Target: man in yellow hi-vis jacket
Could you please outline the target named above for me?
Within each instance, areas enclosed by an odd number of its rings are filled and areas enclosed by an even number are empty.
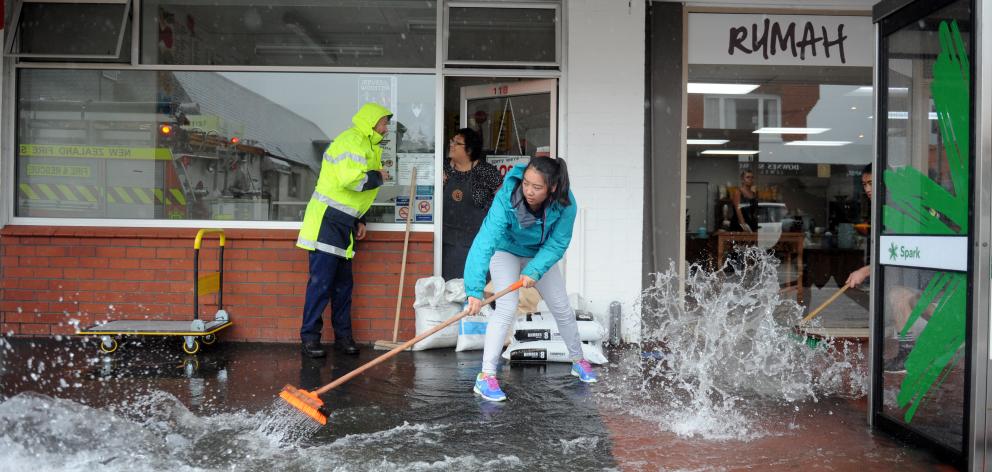
[[[381,159],[382,150],[379,144],[386,132],[392,113],[384,107],[374,103],[367,103],[351,118],[354,126],[340,133],[325,151],[316,187],[308,204],[296,245],[309,251],[309,273],[302,324],[300,333],[303,353],[311,357],[323,357],[325,353],[320,344],[323,312],[330,301],[336,349],[347,354],[357,354],[359,350],[352,337],[351,310],[353,282],[352,267],[355,240],[364,239],[366,231],[364,216],[375,199],[378,190],[389,177],[388,172],[382,168]]]

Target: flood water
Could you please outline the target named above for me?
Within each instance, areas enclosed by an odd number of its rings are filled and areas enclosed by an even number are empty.
[[[161,470],[193,471],[236,470],[256,471],[523,470],[620,470],[675,471],[746,470],[926,471],[947,468],[928,454],[871,431],[866,424],[866,346],[825,342],[812,346],[790,329],[802,310],[780,298],[771,260],[752,261],[728,274],[689,271],[685,304],[672,273],[660,274],[642,298],[649,310],[643,345],[609,350],[610,364],[599,368],[600,384],[582,384],[569,374],[569,364],[504,365],[498,377],[510,400],[502,404],[483,401],[470,392],[481,362],[481,351],[455,353],[449,349],[403,353],[321,397],[332,412],[326,426],[310,433],[294,425],[277,393],[288,383],[312,391],[381,354],[366,347],[359,356],[335,355],[316,360],[302,357],[296,344],[218,343],[191,357],[182,354],[175,339],[130,339],[113,355],[100,354],[95,341],[70,336],[52,339],[0,338],[0,471],[29,470],[104,471]]]

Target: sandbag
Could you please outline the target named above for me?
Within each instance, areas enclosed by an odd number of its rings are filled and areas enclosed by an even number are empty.
[[[455,349],[458,352],[472,350],[480,350],[484,348],[488,319],[492,314],[494,310],[487,305],[482,307],[479,315],[467,316],[463,318],[457,323],[458,327],[457,338]],[[512,323],[507,332],[507,337],[503,344],[505,345],[510,341],[513,331]]]
[[[567,347],[564,342],[560,341],[537,341],[518,343],[512,343],[502,354],[503,359],[513,362],[535,362],[539,363],[554,362],[571,362]],[[608,362],[599,344],[581,343],[584,358],[590,363],[600,365]]]
[[[514,329],[513,339],[518,342],[549,340],[561,340],[558,325],[551,313],[528,313],[524,318],[517,320]],[[607,335],[606,331],[600,323],[594,320],[590,314],[582,312],[576,312],[576,320],[580,341],[603,341]]]
[[[444,303],[438,306],[424,306],[415,308],[416,320],[416,333],[420,334],[444,322],[461,311],[461,304],[451,303]],[[415,351],[439,348],[451,347],[457,345],[459,324],[454,323],[425,339],[416,343],[411,349]]]
[[[442,277],[428,277],[417,280],[415,287],[415,325],[416,333],[422,333],[442,323],[459,312],[462,307],[461,303],[452,303],[446,300],[446,284]],[[415,344],[411,349],[415,351],[427,349],[451,347],[456,345],[458,336],[458,324],[454,323],[448,327]]]
[[[540,293],[535,287],[524,287],[517,290],[518,294],[518,304],[517,313],[521,315],[530,312],[534,312],[539,310],[539,304],[543,303]],[[489,281],[484,289],[484,297],[491,297],[495,293],[493,289],[492,281]]]

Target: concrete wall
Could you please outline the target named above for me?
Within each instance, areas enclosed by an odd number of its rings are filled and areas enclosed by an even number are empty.
[[[565,266],[568,291],[581,293],[594,313],[606,314],[611,301],[620,301],[627,316],[621,329],[625,340],[636,341],[639,336],[639,323],[628,316],[634,313],[633,305],[641,289],[644,149],[645,0],[570,0],[566,3],[567,25],[566,78],[563,85],[565,132],[562,138],[561,154],[567,158],[580,212]]]

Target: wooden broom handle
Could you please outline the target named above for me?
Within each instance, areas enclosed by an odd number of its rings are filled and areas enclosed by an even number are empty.
[[[451,325],[464,317],[469,313],[467,308],[443,322],[409,340],[378,357],[330,383],[312,393],[319,395],[324,393],[344,383],[367,370],[379,364],[412,346],[418,342]],[[523,280],[518,280],[503,290],[486,299],[482,303],[483,306],[489,304],[510,292],[518,289],[523,285]]]
[[[841,288],[836,291],[832,296],[815,309],[809,314],[801,320],[800,324],[804,324],[808,322],[814,318],[829,305],[833,302],[849,288],[847,284],[844,284]]]
[[[405,279],[405,272],[408,249],[409,238],[414,211],[414,203],[416,189],[417,173],[416,165],[411,168],[411,176],[409,197],[408,206],[409,204],[404,237],[403,249],[401,261],[401,270],[397,295],[392,343],[396,343],[398,339],[403,288]]]

